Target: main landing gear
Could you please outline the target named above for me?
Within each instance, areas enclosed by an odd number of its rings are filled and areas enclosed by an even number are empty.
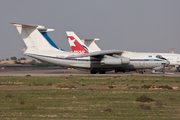
[[[176,70],[176,72],[180,72],[180,70],[179,66],[175,66]]]
[[[107,72],[103,70],[101,70],[100,69],[99,74],[105,74]]]
[[[115,73],[121,72],[125,73],[125,70],[119,70],[115,69]]]
[[[99,72],[99,74],[105,74],[107,72],[103,70],[96,71],[98,70],[91,70],[90,72],[91,74],[95,74]]]
[[[95,74],[99,71],[92,70],[90,72],[91,74]]]

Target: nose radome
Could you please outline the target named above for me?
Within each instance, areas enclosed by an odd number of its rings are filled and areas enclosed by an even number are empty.
[[[166,61],[166,66],[165,64],[166,68],[170,63],[167,59]]]

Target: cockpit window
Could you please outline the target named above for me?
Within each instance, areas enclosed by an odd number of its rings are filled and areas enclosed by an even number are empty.
[[[156,58],[160,58],[161,60],[162,56],[161,55],[157,55]]]
[[[157,55],[156,58],[167,60],[165,58],[160,55]]]

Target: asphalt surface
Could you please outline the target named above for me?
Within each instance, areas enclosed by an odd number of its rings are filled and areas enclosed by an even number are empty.
[[[90,74],[89,71],[82,71],[74,69],[46,69],[48,68],[42,69],[33,69],[35,68],[28,69],[18,68],[8,69],[4,68],[6,69],[0,69],[0,76],[24,76],[28,75],[35,76],[71,76],[69,75],[78,76],[86,76],[90,75],[97,76],[108,76],[106,75],[115,76],[132,75],[150,76],[180,76],[180,72],[176,72],[172,70],[165,71],[165,73],[161,73],[153,74],[149,71],[144,72],[144,74],[140,74],[133,72],[135,71],[123,73],[121,72],[115,73],[114,71],[108,72],[105,73],[107,74]]]

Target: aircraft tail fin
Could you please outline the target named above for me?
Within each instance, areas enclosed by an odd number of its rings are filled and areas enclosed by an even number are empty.
[[[23,40],[27,47],[27,49],[29,48],[33,49],[44,50],[59,50],[59,49],[56,45],[56,47],[51,44],[48,40],[46,32],[51,31],[53,31],[53,29],[47,29],[43,26],[39,25],[31,25],[16,23],[12,23],[10,24],[14,24],[16,27]]]
[[[81,39],[72,31],[66,31],[67,35],[67,38],[69,43],[72,50],[72,52],[79,53],[88,53],[93,51],[89,49],[82,41],[83,40],[79,40]]]
[[[94,42],[100,40],[99,38],[95,38],[93,39],[81,39],[85,45],[91,49],[91,50],[96,51],[101,51],[101,49],[97,46],[98,45]]]

